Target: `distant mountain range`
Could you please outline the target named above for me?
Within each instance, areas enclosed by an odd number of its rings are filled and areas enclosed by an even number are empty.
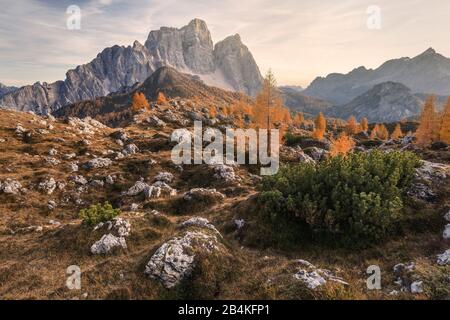
[[[372,89],[376,85],[386,82],[396,82],[404,85],[411,89],[412,93],[432,94],[441,95],[450,95],[450,60],[437,52],[432,47],[421,54],[413,58],[403,58],[387,61],[378,68],[373,70],[360,67],[347,74],[332,73],[325,78],[320,77],[315,79],[303,92],[304,95],[325,100],[335,105],[341,105],[349,103],[350,101]]]
[[[195,18],[186,26],[180,29],[164,27],[156,31],[151,31],[144,46],[137,41],[131,47],[115,46],[105,49],[91,62],[68,71],[65,80],[52,83],[37,83],[23,87],[0,97],[0,104],[16,110],[30,110],[43,114],[51,112],[69,104],[104,96],[133,86],[144,81],[158,69],[163,66],[170,66],[182,72],[195,75],[207,84],[229,90],[242,92],[251,95],[255,95],[261,86],[262,78],[258,67],[249,49],[243,44],[239,35],[230,36],[214,46],[206,22]]]
[[[5,85],[1,83],[0,84],[0,98],[6,94],[10,93],[11,92],[15,91],[19,88],[14,87],[10,87]]]
[[[346,119],[353,115],[358,118],[366,117],[371,122],[393,122],[408,118],[413,118],[419,115],[427,98],[431,95],[436,95],[438,110],[442,107],[450,94],[450,59],[443,56],[430,48],[423,53],[413,58],[402,58],[388,61],[375,70],[369,70],[364,67],[360,67],[347,74],[331,74],[324,78],[320,77],[315,79],[306,90],[297,90],[291,87],[280,87],[286,105],[293,110],[305,113],[307,115],[316,115],[321,112],[328,116]]]

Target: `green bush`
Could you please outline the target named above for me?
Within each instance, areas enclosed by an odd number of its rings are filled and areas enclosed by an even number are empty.
[[[99,204],[95,205],[91,205],[89,208],[80,210],[79,215],[83,222],[89,225],[95,225],[101,222],[109,221],[121,214],[121,209],[114,209],[109,202],[105,202],[104,205]]]
[[[260,198],[263,215],[276,225],[283,223],[294,226],[294,230],[302,233],[306,229],[314,236],[319,235],[334,241],[366,243],[380,240],[395,230],[396,223],[402,218],[403,197],[413,177],[414,170],[419,164],[419,158],[409,152],[396,152],[384,153],[380,151],[374,151],[370,153],[351,154],[347,157],[335,157],[316,164],[302,164],[283,167],[277,175],[268,177],[263,180],[261,187],[262,191]]]

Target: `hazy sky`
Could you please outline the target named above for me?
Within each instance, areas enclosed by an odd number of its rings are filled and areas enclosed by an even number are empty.
[[[206,20],[215,43],[229,35],[239,33],[252,52],[263,74],[270,66],[274,71],[280,84],[307,85],[317,76],[324,76],[333,72],[347,72],[361,65],[371,68],[377,67],[386,60],[406,56],[415,56],[430,47],[450,58],[450,1],[445,0],[128,0],[0,0],[0,82],[10,85],[23,85],[41,81],[50,82],[65,78],[65,72],[70,68],[89,62],[104,48],[115,44],[131,45],[135,39],[144,44],[149,31],[164,26],[182,27],[195,17]],[[67,17],[66,10],[69,5],[78,5],[81,9],[81,30],[68,30],[66,26]],[[374,5],[381,9],[381,29],[368,29],[367,19],[374,16],[367,13],[368,8]]]

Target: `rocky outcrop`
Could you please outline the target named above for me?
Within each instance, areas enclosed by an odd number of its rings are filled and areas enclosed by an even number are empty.
[[[222,243],[218,239],[217,234],[210,234],[211,226],[215,229],[208,221],[192,219],[183,224],[183,227],[188,228],[193,226],[205,229],[198,231],[187,231],[181,236],[173,238],[161,245],[153,255],[147,264],[145,269],[145,273],[152,278],[161,282],[166,288],[170,289],[174,287],[191,275],[197,263],[196,259],[200,254],[205,256],[226,254],[226,249]]]
[[[210,33],[205,22],[195,19],[186,26],[180,29],[163,27],[156,31],[151,31],[144,46],[137,41],[131,46],[126,47],[117,45],[104,50],[91,62],[68,71],[65,80],[49,84],[38,82],[32,85],[26,86],[0,97],[0,105],[17,110],[27,111],[32,110],[40,114],[48,114],[66,105],[107,95],[113,92],[123,92],[125,88],[134,88],[137,83],[141,83],[162,66],[170,66],[180,71],[196,75],[208,84],[230,90],[241,91],[247,94],[254,95],[259,88],[262,80],[259,70],[248,48],[243,45],[239,36],[230,37],[219,43],[214,48]]]

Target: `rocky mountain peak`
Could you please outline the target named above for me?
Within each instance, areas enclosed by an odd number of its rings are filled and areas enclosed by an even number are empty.
[[[156,70],[164,66],[170,66],[181,72],[198,76],[207,84],[229,90],[238,91],[254,96],[262,84],[262,77],[254,59],[247,47],[243,45],[239,35],[232,36],[214,46],[210,32],[205,21],[198,19],[194,19],[187,25],[181,28],[162,27],[158,30],[151,31],[144,45],[136,41],[130,46],[126,47],[117,45],[103,50],[96,58],[89,63],[68,71],[65,80],[46,85],[27,86],[14,92],[0,94],[0,104],[16,110],[31,110],[40,113],[48,113],[70,104],[103,96],[132,87],[138,82],[142,83]]]

